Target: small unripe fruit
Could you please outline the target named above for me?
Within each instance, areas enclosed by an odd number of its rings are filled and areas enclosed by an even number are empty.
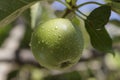
[[[65,68],[73,66],[74,64],[78,62],[82,53],[83,47],[83,38],[80,30],[79,27],[76,27],[72,25],[71,21],[70,21],[67,19],[59,18],[55,18],[57,19],[53,19],[46,22],[41,25],[38,26],[34,31],[32,35],[31,42],[31,47],[33,54],[38,62],[40,63],[40,65],[45,67],[49,69],[65,69]]]

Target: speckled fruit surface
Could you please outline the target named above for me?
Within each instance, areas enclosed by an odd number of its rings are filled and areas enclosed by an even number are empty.
[[[55,18],[57,19],[53,19],[46,22],[41,25],[38,26],[34,31],[32,35],[31,42],[31,49],[36,59],[40,64],[40,65],[45,67],[49,69],[64,69],[72,66],[78,62],[81,56],[83,49],[83,39],[81,31],[77,28],[80,28],[76,26],[76,27],[72,25],[71,21],[67,19],[59,18]]]

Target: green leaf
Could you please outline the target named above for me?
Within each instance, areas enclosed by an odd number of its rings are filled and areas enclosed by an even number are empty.
[[[30,9],[27,9],[26,11],[22,13],[21,18],[22,16],[25,26],[25,33],[23,38],[21,42],[20,48],[29,48],[30,46],[29,45],[31,38],[32,32],[33,32],[30,22],[31,24],[31,20]]]
[[[17,77],[20,71],[21,70],[14,70],[10,72],[7,74],[7,80],[11,80]]]
[[[73,12],[72,16],[74,16],[71,20],[71,21],[74,26],[74,27],[78,33],[81,38],[82,38],[81,41],[82,44],[80,45],[84,45],[83,49],[85,46],[85,44],[84,44],[86,40],[85,41],[84,35],[83,37],[84,31],[82,27],[81,28],[82,24],[81,26],[82,21],[81,23],[80,20]],[[87,36],[86,35],[86,37],[87,37]],[[82,39],[83,39],[83,40],[82,41]]]
[[[107,1],[107,5],[111,6],[112,10],[118,14],[120,14],[120,0],[105,0],[106,3]]]
[[[66,0],[67,3],[70,3],[72,1],[70,0]]]
[[[120,20],[115,19],[108,21],[113,24],[117,27],[120,27]]]
[[[92,26],[96,29],[102,28],[105,26],[103,25],[107,25],[106,24],[109,20],[109,19],[111,12],[111,7],[106,5],[104,5],[100,7],[95,9],[96,10],[93,10],[87,18],[87,20],[92,21],[90,22],[94,23],[94,26]]]
[[[0,25],[3,26],[7,25],[8,24],[17,18],[21,13],[27,9],[32,5],[38,1],[40,0],[11,0],[13,1],[9,0],[0,0]]]
[[[112,3],[110,4],[112,8],[112,10],[119,14],[120,14],[120,1],[118,2],[112,1],[114,2],[110,2]]]
[[[5,40],[9,35],[9,34],[13,27],[13,24],[8,24],[8,25],[4,27],[0,27],[0,47],[1,47]]]
[[[42,79],[47,80],[83,80],[81,74],[80,73],[76,71],[72,71],[72,72],[60,74],[58,75],[52,75],[54,76],[51,75],[47,76],[44,78]]]
[[[105,5],[101,6],[93,10],[90,14],[85,21],[85,25],[86,29],[89,34],[92,46],[99,51],[107,53],[110,52],[110,53],[114,53],[112,49],[112,40],[109,35],[105,28],[105,26],[109,20],[109,19],[111,12],[111,8],[108,6]]]
[[[111,0],[115,2],[120,2],[120,0]]]
[[[52,8],[49,3],[45,2],[41,2],[41,14],[38,21],[40,21],[37,23],[43,23],[47,21],[47,20],[51,20],[52,18],[56,18],[56,14],[55,16],[54,11]]]
[[[32,22],[32,26],[33,28],[37,26],[39,24],[44,23],[44,22],[53,18],[56,18],[56,15],[54,13],[54,9],[53,11],[49,3],[45,1],[41,1],[41,2],[36,4],[31,7],[31,12]]]
[[[75,6],[77,1],[78,0],[66,0],[66,4],[67,3],[72,6]]]

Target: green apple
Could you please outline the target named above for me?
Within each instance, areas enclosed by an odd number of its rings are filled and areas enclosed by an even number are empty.
[[[49,69],[58,69],[60,70],[65,69],[72,66],[78,62],[81,56],[83,49],[83,39],[82,34],[78,26],[73,26],[73,25],[70,20],[62,18],[55,18],[57,19],[53,19],[46,22],[41,25],[38,26],[34,31],[32,35],[31,42],[31,49],[36,59],[40,64],[41,65]]]

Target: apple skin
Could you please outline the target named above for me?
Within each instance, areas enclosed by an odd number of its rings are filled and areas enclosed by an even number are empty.
[[[83,37],[81,32],[78,26],[73,26],[73,25],[70,20],[61,18],[57,18],[50,20],[46,22],[41,25],[38,26],[34,31],[32,35],[31,42],[31,49],[33,53],[33,54],[36,59],[40,64],[40,65],[49,69],[55,69],[62,70],[72,66],[78,62],[81,56],[83,49]]]

